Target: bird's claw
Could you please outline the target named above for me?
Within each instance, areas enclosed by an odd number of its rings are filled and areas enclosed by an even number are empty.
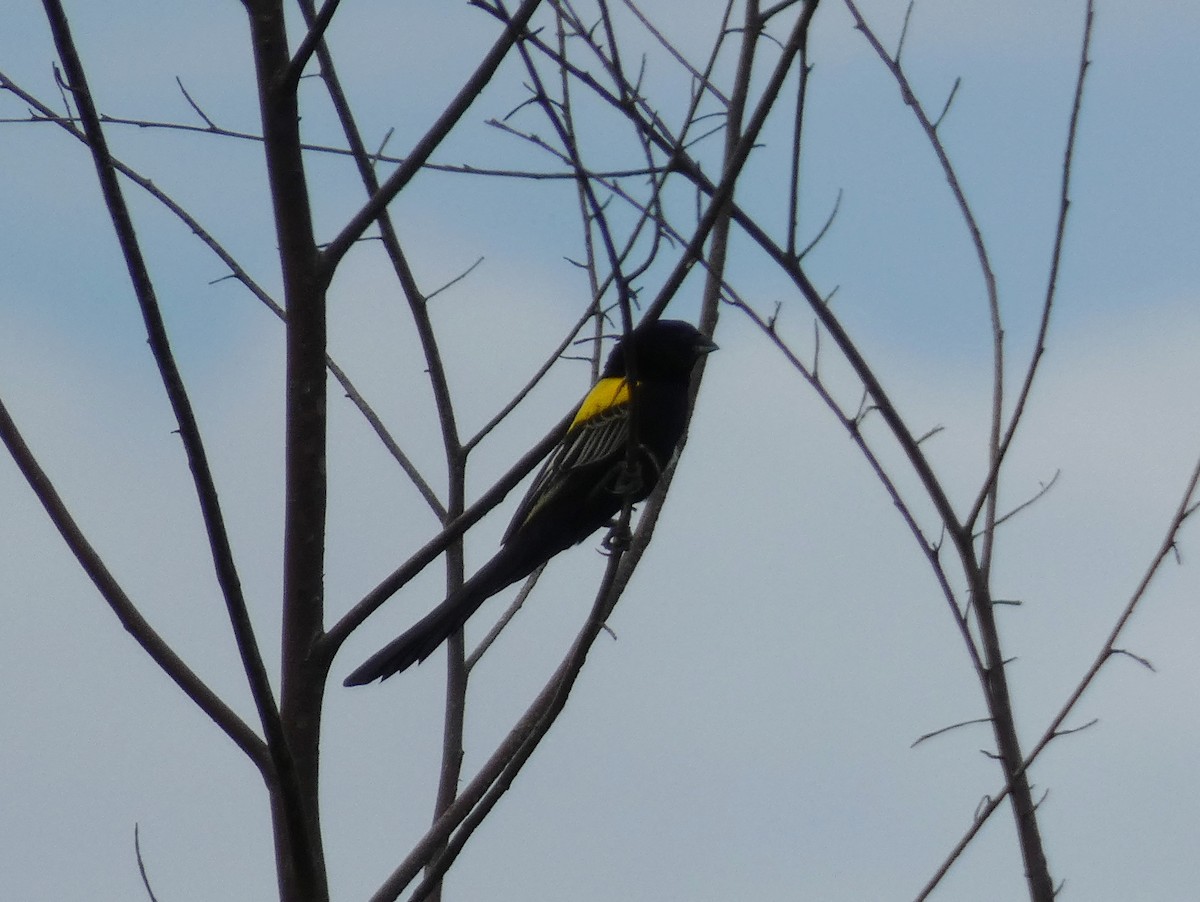
[[[627,523],[617,520],[611,524],[610,529],[601,542],[602,553],[608,555],[618,551],[623,552],[628,549],[631,539],[631,532]]]

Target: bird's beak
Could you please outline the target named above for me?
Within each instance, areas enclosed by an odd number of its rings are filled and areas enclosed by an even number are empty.
[[[696,345],[696,352],[698,356],[702,356],[719,349],[719,347],[716,343],[705,337],[701,336]]]

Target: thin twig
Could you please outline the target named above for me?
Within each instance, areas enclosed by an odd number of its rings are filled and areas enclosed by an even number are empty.
[[[948,95],[942,110],[936,119],[932,123],[934,130],[937,131],[948,113],[962,81],[961,77],[956,77],[952,87]]]
[[[1006,430],[991,464],[991,472],[982,487],[966,523],[974,523],[990,492],[997,473],[1010,447],[1022,418],[1045,348],[1056,292],[1065,239],[1070,201],[1071,176],[1087,71],[1090,65],[1089,55],[1094,23],[1094,0],[1087,0],[1085,21],[1069,126],[1064,153],[1059,195],[1059,207],[1045,297],[1033,351]]]
[[[544,563],[527,578],[513,601],[471,653],[465,660],[465,669],[470,672],[520,610],[535,587],[544,569]]]
[[[160,120],[147,120],[101,114],[101,122],[105,125],[113,125],[184,132],[221,138],[230,138],[261,143],[263,139],[260,134],[231,129],[213,124],[204,126]],[[577,174],[567,171],[542,171],[509,169],[480,166],[468,163],[451,164],[427,161],[422,168],[443,173],[484,177],[540,181],[556,181],[574,180]],[[70,115],[63,117],[51,113],[24,117],[0,117],[0,124],[59,124],[63,121],[73,121]],[[597,173],[607,178],[632,178],[660,174],[665,170],[661,167],[629,167],[602,171]],[[350,148],[304,141],[300,148],[307,152],[341,156],[354,156],[354,151]],[[403,164],[407,158],[383,153],[382,144],[386,144],[391,134],[390,130],[378,150],[369,154],[374,163]],[[0,89],[6,89],[9,83],[0,75]]]
[[[789,178],[788,228],[786,246],[791,255],[802,258],[804,254],[797,254],[797,238],[799,225],[800,209],[801,157],[804,115],[806,106],[808,79],[811,68],[807,60],[807,48],[803,48],[798,63],[798,79],[793,116],[793,131],[790,151],[791,159]]]
[[[960,728],[973,725],[991,723],[991,717],[985,717],[968,720],[947,726],[921,735],[909,747],[914,748],[918,745],[928,740]]]
[[[915,4],[915,0],[910,0],[905,12],[904,18],[894,57],[896,65],[900,65],[904,44],[907,36],[912,14]]]
[[[505,405],[480,428],[477,433],[465,442],[463,446],[465,451],[470,452],[518,406],[522,403],[525,399],[542,380],[557,361],[564,358],[563,353],[574,341],[580,329],[595,316],[595,303],[589,305],[551,354],[546,357],[535,372]]]
[[[477,258],[474,262],[463,271],[445,283],[438,287],[427,292],[424,299],[426,303],[468,277],[476,268],[482,264],[485,258],[481,256]]]
[[[1061,474],[1061,470],[1056,470],[1052,478],[1047,482],[1040,485],[1038,491],[1031,497],[1003,515],[1000,516],[996,519],[995,526],[998,527],[1007,521],[1028,508],[1037,502],[1053,488]]]
[[[180,77],[176,75],[176,82],[179,89],[186,101],[192,109],[205,123],[207,127],[207,131],[215,132],[220,130],[212,119],[203,111],[184,86]]]
[[[134,830],[134,837],[135,855],[140,877],[149,899],[153,902],[157,902],[157,898],[154,893],[151,887],[146,870],[141,850],[140,842],[139,827],[135,821]]]
[[[711,72],[702,72],[694,67],[651,21],[633,0],[621,0],[624,4],[633,14],[647,31],[679,65],[685,69],[705,91],[709,92],[724,105],[728,106],[729,100],[711,80]]]
[[[802,262],[807,255],[811,252],[824,237],[832,226],[839,210],[843,194],[843,189],[839,188],[834,204],[826,220],[817,233],[808,243],[805,247],[795,254],[795,257],[798,262]]]
[[[1118,655],[1127,657],[1135,661],[1152,672],[1156,672],[1156,668],[1150,660],[1140,655],[1134,653],[1126,649],[1113,647],[1111,650],[1111,655]]]
[[[1060,738],[1087,730],[1099,723],[1099,718],[1094,718],[1079,726],[1071,728],[1060,728],[1055,733],[1053,738]]]

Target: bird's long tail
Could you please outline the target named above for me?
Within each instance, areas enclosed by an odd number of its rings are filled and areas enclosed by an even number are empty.
[[[530,567],[503,548],[496,555],[457,590],[410,628],[367,660],[344,680],[345,687],[363,685],[392,676],[427,658],[453,633],[462,627],[474,612],[490,597],[512,583],[528,575],[536,567]]]

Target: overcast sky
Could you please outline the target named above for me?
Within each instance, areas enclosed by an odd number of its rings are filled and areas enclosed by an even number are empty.
[[[909,747],[921,734],[985,714],[969,661],[926,565],[884,491],[830,413],[735,311],[725,310],[682,464],[651,550],[592,655],[563,716],[453,870],[447,898],[491,900],[901,900],[913,898],[1001,782],[985,725]],[[1100,1],[1078,151],[1066,253],[1048,355],[1003,485],[1011,508],[1060,472],[1052,492],[1001,530],[994,592],[1024,604],[1000,611],[1023,742],[1039,736],[1096,654],[1158,545],[1200,450],[1200,166],[1200,7],[1186,0]],[[7,456],[0,459],[0,896],[31,902],[143,899],[132,846],[135,823],[159,900],[264,900],[276,893],[268,811],[258,774],[129,639],[74,562]],[[253,711],[210,568],[181,450],[148,353],[138,312],[83,148],[50,125],[0,124],[0,394],[88,535],[145,614],[210,685],[252,723]],[[824,0],[814,28],[803,229],[813,234],[842,190],[839,217],[808,263],[918,432],[943,426],[928,451],[961,507],[983,478],[991,363],[985,301],[962,226],[933,158],[893,85],[837,0]],[[1120,643],[1157,668],[1114,659],[1068,723],[1098,725],[1053,745],[1033,769],[1050,866],[1068,901],[1194,900],[1200,891],[1198,535],[1191,526]],[[1014,367],[1027,359],[1047,270],[1084,5],[1076,0],[921,0],[904,51],[918,93],[933,110],[963,77],[943,131],[994,256]],[[394,206],[402,236],[427,289],[485,262],[435,304],[467,433],[489,418],[586,304],[578,228],[561,187],[425,174]],[[245,586],[274,669],[280,580],[282,329],[175,220],[131,188],[128,194],[209,448]],[[342,690],[345,673],[442,597],[432,566],[356,633],[336,661],[325,716],[323,814],[334,898],[365,899],[427,826],[440,747],[441,656],[380,687]],[[135,118],[194,121],[174,78],[223,126],[254,132],[257,109],[241,5],[114,0],[68,5],[101,110]],[[396,127],[389,149],[403,154],[496,35],[492,21],[458,2],[347,2],[331,33],[371,144]],[[355,412],[331,394],[329,612],[336,617],[436,530],[432,516]],[[415,345],[387,267],[367,249],[352,254],[331,295],[331,348],[437,486],[438,439]],[[110,127],[114,150],[205,221],[270,291],[279,283],[258,147],[248,142]],[[564,556],[475,676],[465,766],[472,773],[545,679],[585,615],[603,563],[590,542]],[[933,898],[1001,902],[1025,895],[1009,811],[999,811]],[[585,368],[565,366],[484,449],[470,489],[479,491],[565,412],[586,386]],[[539,158],[485,124],[520,101],[521,72],[507,68],[437,160],[515,165]],[[38,3],[8,3],[0,33],[0,72],[55,104],[51,45]],[[782,303],[781,329],[807,352],[813,331],[802,302],[745,243],[736,244],[730,278],[761,311]],[[309,172],[322,239],[361,201],[360,187],[346,163],[313,157]],[[687,53],[702,56],[716,28],[718,3],[644,4]],[[738,198],[764,216],[782,217],[782,186],[751,174]],[[506,505],[470,535],[469,564],[489,556],[512,508]],[[894,47],[905,3],[874,0],[859,5]],[[646,77],[677,102],[688,82],[660,55],[649,58]],[[313,139],[336,140],[316,103],[304,118]],[[693,318],[698,282],[690,282],[669,313]],[[785,133],[770,132],[759,155],[767,174]],[[0,93],[0,118],[22,118],[25,105]]]

